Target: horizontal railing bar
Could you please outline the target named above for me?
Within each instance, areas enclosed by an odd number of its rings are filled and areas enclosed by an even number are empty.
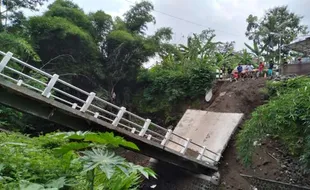
[[[147,120],[131,112],[127,111],[126,112],[127,114],[135,117],[136,118],[137,118],[144,122]]]
[[[171,134],[183,140],[187,141],[187,139],[175,133],[173,133]]]
[[[90,110],[86,110],[86,112],[91,113],[94,117],[95,114],[96,113]]]
[[[185,146],[173,140],[169,139],[168,143],[169,142],[171,142],[178,145],[182,147],[183,147]]]
[[[124,118],[122,118],[120,119],[126,122],[136,126],[137,127],[141,128],[142,130],[143,126],[141,126],[131,121]]]
[[[37,79],[27,75],[19,71],[14,69],[7,66],[5,66],[6,69],[11,70],[11,71],[23,76],[27,78],[35,81],[43,85],[47,86],[47,84],[44,84],[46,83],[40,81],[40,80]]]
[[[102,118],[107,120],[111,122],[113,122],[113,120],[104,116],[100,115],[99,114],[98,118]]]
[[[17,83],[18,81],[18,80],[6,75],[2,73],[0,73],[0,75],[4,77],[5,78],[9,79]]]
[[[16,58],[12,57],[11,59],[16,62],[20,63],[20,64],[25,66],[37,72],[50,78],[53,76],[51,75],[50,74],[43,71],[39,69],[24,62]]]
[[[119,123],[119,125],[124,127],[130,130],[132,130],[132,128],[129,128],[131,127],[124,125],[126,124]],[[135,130],[138,132],[140,131]]]
[[[187,139],[175,133],[173,133],[171,134],[183,140],[187,140]],[[192,141],[189,143],[197,146],[200,148],[202,148],[204,147]],[[216,155],[218,155],[218,154],[206,148],[206,151],[210,152]]]
[[[151,142],[152,140],[156,140],[160,142],[163,140],[157,138],[153,136],[151,138]],[[147,138],[148,136],[148,134],[145,134],[144,137]]]
[[[57,88],[52,88],[57,92],[62,93],[62,94],[67,96],[78,101],[82,103],[85,103],[85,101],[78,98],[72,95]]]
[[[117,115],[104,109],[92,104],[90,106],[99,110],[106,113],[111,115],[112,116],[116,117]]]
[[[156,127],[165,131],[166,133],[167,131],[167,129],[156,124],[152,122],[151,125],[152,125]]]
[[[213,161],[217,163],[217,161],[207,156],[203,155],[203,157]]]
[[[153,139],[158,141],[159,142],[163,141],[162,140],[152,136],[151,141]]]
[[[214,154],[218,156],[218,154],[206,148],[205,150]],[[202,146],[196,143],[192,142],[190,143],[193,144],[201,148],[204,148]]]
[[[114,108],[119,109],[121,108],[111,103],[96,96],[95,95],[95,100],[97,100],[106,104]]]
[[[68,104],[72,106],[74,104],[70,102],[61,98],[54,95],[51,95],[51,97],[56,98],[54,99],[59,100]]]
[[[43,91],[30,85],[23,82],[22,85],[23,85],[34,90],[38,91],[38,92],[42,93]],[[0,75],[11,80],[15,82],[18,82],[18,80],[4,74],[0,73]]]
[[[79,88],[72,85],[71,84],[64,81],[60,79],[56,80],[64,85],[69,87],[73,89],[86,95],[89,96],[89,93]]]
[[[160,137],[165,138],[164,136],[156,132],[151,130],[147,130],[147,133],[151,133]]]
[[[27,87],[37,91],[41,93],[44,91],[42,90],[41,90],[26,83],[22,83],[22,85],[27,86]]]

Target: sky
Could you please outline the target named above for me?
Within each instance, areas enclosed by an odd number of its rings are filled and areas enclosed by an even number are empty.
[[[174,33],[172,43],[186,43],[187,36],[191,35],[193,33],[199,33],[203,30],[209,28],[214,29],[216,34],[216,40],[225,42],[228,41],[236,41],[235,48],[238,50],[245,48],[244,44],[245,42],[251,44],[245,36],[245,32],[247,24],[245,19],[251,14],[259,17],[263,16],[265,11],[276,6],[288,5],[289,9],[300,16],[304,16],[302,23],[308,25],[310,29],[310,13],[309,9],[310,5],[310,0],[150,0],[154,5],[155,10],[153,13],[156,19],[156,24],[150,24],[148,28],[147,34],[151,34],[159,28],[162,27],[171,27]],[[102,10],[113,16],[121,16],[134,5],[134,3],[140,1],[132,0],[72,0],[76,3],[86,12]],[[46,10],[46,5],[41,8],[39,13],[28,13],[29,15],[38,14]],[[172,16],[167,16],[168,14]]]

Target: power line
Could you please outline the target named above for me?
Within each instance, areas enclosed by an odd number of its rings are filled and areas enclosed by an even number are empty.
[[[167,13],[154,9],[154,10],[152,11],[157,12],[166,16],[171,17],[175,19],[182,20],[180,21],[186,22],[200,27],[207,28],[211,28],[212,30],[212,27],[207,26],[193,21],[181,18]],[[227,34],[235,36],[241,36],[240,34],[236,34],[227,32],[222,30],[214,29],[216,31]],[[134,4],[136,3],[128,0],[124,0],[132,4]]]

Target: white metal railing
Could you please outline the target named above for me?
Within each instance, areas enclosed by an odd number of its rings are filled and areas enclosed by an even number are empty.
[[[112,124],[113,126],[122,128],[140,137],[161,145],[169,149],[166,144],[171,143],[175,144],[181,148],[180,153],[189,157],[191,155],[186,155],[187,151],[192,148],[200,149],[198,155],[195,159],[209,163],[217,164],[215,158],[219,156],[218,154],[208,149],[204,146],[194,143],[191,139],[180,136],[174,133],[171,129],[167,129],[154,123],[149,119],[145,119],[135,114],[130,112],[124,107],[120,107],[100,98],[93,92],[87,92],[60,79],[58,74],[52,75],[41,70],[18,59],[13,57],[13,53],[9,52],[5,53],[0,50],[0,53],[3,57],[0,63],[0,76],[12,81],[21,86],[25,86],[40,93],[47,98],[51,98],[72,107],[72,109],[77,109],[86,114],[90,114],[94,117]],[[206,156],[205,151],[215,155],[213,158]],[[175,142],[175,138],[181,139],[183,143]],[[29,70],[36,73],[38,75],[31,74]],[[80,95],[78,96],[71,94],[74,92]],[[81,99],[82,96],[85,96],[86,100]],[[25,68],[28,68],[27,73],[25,73]],[[67,89],[71,89],[65,91],[60,89]],[[8,64],[12,59],[13,63]],[[44,79],[49,82],[41,81]]]

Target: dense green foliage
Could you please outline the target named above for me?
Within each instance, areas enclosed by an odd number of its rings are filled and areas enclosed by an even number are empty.
[[[31,138],[20,134],[10,134],[0,133],[0,189],[27,189],[35,190],[52,188],[57,189],[77,189],[81,190],[98,189],[109,189],[113,190],[134,189],[138,187],[142,175],[147,178],[150,176],[155,177],[154,172],[149,169],[129,163],[125,159],[114,154],[113,149],[120,146],[132,148],[137,150],[138,148],[135,144],[125,141],[123,138],[115,136],[111,133],[103,133],[77,132],[75,133],[72,132],[68,133],[59,133],[36,137]]]
[[[173,117],[173,110],[180,104],[186,100],[193,100],[205,94],[207,90],[211,88],[211,83],[214,79],[214,75],[213,68],[205,64],[199,65],[190,65],[186,67],[176,66],[174,69],[172,68],[167,69],[160,65],[153,67],[150,71],[146,71],[140,74],[140,85],[143,85],[143,90],[139,96],[136,97],[137,101],[138,109],[144,113],[157,113],[166,118],[165,122],[177,121],[178,117]]]
[[[306,77],[300,77],[281,82],[270,82],[267,87],[270,97],[270,101],[266,104],[256,109],[252,114],[252,118],[246,122],[243,129],[239,135],[237,144],[240,156],[245,163],[249,163],[251,160],[251,156],[254,150],[254,141],[258,142],[266,138],[268,134],[276,138],[280,139],[289,150],[291,154],[298,156],[305,167],[310,168],[310,157],[309,153],[310,149],[310,133],[309,129],[310,119],[310,78]]]

